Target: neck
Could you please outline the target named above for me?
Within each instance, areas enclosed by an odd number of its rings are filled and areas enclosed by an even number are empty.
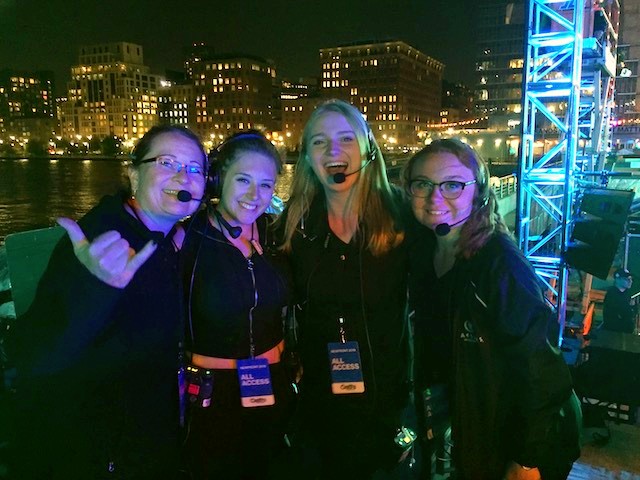
[[[455,240],[453,241],[447,238],[452,234],[442,237],[438,237],[436,244],[436,247],[433,259],[434,268],[438,278],[441,277],[452,268],[455,263],[457,249]]]
[[[442,254],[454,256],[457,252],[457,243],[455,239],[447,239],[451,234],[444,237],[438,237],[436,243],[436,250]]]
[[[330,217],[346,219],[353,218],[357,219],[359,213],[354,202],[355,188],[350,189],[350,190],[342,192],[326,192],[326,200],[327,210]]]
[[[358,227],[358,213],[353,204],[350,200],[350,196],[349,192],[345,192],[346,195],[337,195],[327,196],[327,209],[329,226],[332,232],[345,243],[349,243],[353,237]]]
[[[160,231],[166,236],[171,230],[177,222],[176,219],[166,219],[160,216],[151,215],[146,212],[139,205],[136,200],[132,198],[127,203],[130,210],[129,213],[135,217],[151,231]]]
[[[232,219],[230,221],[230,216],[226,214],[225,210],[219,206],[216,208],[212,208],[210,215],[211,223],[225,235],[230,237],[228,230],[223,223],[218,217],[218,215],[231,227],[240,227],[242,231],[237,240],[244,238],[248,240],[250,238],[253,224],[244,224],[237,222]]]

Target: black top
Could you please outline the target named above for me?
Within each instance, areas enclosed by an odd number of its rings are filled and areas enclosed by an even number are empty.
[[[187,315],[191,320],[187,326],[187,343],[190,351],[204,355],[223,358],[248,358],[250,354],[250,314],[257,294],[257,306],[252,312],[255,356],[268,351],[283,339],[282,311],[288,300],[286,278],[275,266],[276,259],[267,230],[267,215],[260,216],[257,223],[264,254],[260,255],[255,252],[248,259],[218,230],[209,224],[206,212],[202,211],[194,219],[183,247]]]
[[[294,234],[290,259],[295,288],[296,312],[299,329],[299,349],[304,370],[302,381],[302,402],[311,414],[320,419],[339,414],[356,421],[364,415],[376,413],[379,421],[399,426],[399,415],[408,400],[408,384],[409,358],[408,354],[409,334],[406,318],[408,257],[405,242],[381,256],[373,256],[364,244],[363,236],[354,237],[348,245],[330,231],[324,195],[316,196],[305,222],[305,228]],[[346,341],[358,341],[365,383],[365,394],[349,395],[335,395],[331,392],[330,369],[326,344],[340,341],[338,317],[344,317]]]
[[[92,275],[76,258],[69,238],[66,234],[57,245],[40,283],[34,302],[26,314],[17,320],[8,341],[9,354],[19,369],[18,392],[34,411],[44,411],[54,423],[57,418],[72,434],[58,439],[68,453],[82,448],[95,458],[96,468],[103,472],[108,462],[113,462],[120,473],[134,472],[141,477],[163,464],[153,459],[164,446],[175,451],[178,430],[176,373],[178,366],[178,345],[181,329],[181,294],[178,256],[169,237],[165,238],[161,232],[153,232],[124,210],[124,198],[104,197],[79,223],[89,241],[109,230],[117,230],[137,252],[151,239],[158,243],[157,249],[141,267],[125,289],[110,287]]]
[[[631,305],[631,294],[630,290],[620,291],[617,287],[613,286],[608,289],[604,299],[603,310],[603,328],[607,330],[626,333],[634,333],[635,327],[634,309]]]
[[[511,239],[504,234],[496,234],[469,260],[459,259],[447,274],[437,280],[433,266],[433,234],[426,234],[426,239],[413,250],[410,295],[416,310],[415,327],[416,349],[416,383],[421,388],[438,383],[446,384],[450,390],[454,463],[461,478],[494,480],[503,476],[508,462],[515,461],[526,466],[539,466],[554,455],[563,457],[568,463],[579,455],[578,443],[579,431],[575,417],[566,415],[573,433],[561,450],[549,452],[558,434],[556,428],[560,410],[571,397],[571,376],[558,350],[549,345],[547,333],[551,316],[535,272]]]

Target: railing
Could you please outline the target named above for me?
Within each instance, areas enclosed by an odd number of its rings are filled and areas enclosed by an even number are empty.
[[[511,175],[505,176],[500,178],[492,177],[491,181],[491,185],[494,192],[497,198],[499,199],[515,194],[517,189],[517,180],[516,175]]]

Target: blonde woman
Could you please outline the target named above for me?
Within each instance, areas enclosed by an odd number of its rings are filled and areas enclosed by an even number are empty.
[[[377,469],[394,466],[403,452],[393,442],[402,424],[402,414],[408,401],[408,332],[406,319],[407,257],[399,197],[389,184],[382,155],[369,126],[356,108],[340,100],[329,100],[316,109],[305,127],[290,200],[281,219],[283,249],[290,258],[295,288],[298,348],[303,369],[297,431],[292,443],[304,453],[305,472],[323,478],[370,478]],[[317,468],[308,468],[315,459]]]

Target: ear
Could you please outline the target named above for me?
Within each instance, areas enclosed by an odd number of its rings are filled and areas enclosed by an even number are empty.
[[[135,195],[138,189],[139,183],[139,169],[131,165],[129,165],[127,171],[130,183],[132,193],[135,197]]]

